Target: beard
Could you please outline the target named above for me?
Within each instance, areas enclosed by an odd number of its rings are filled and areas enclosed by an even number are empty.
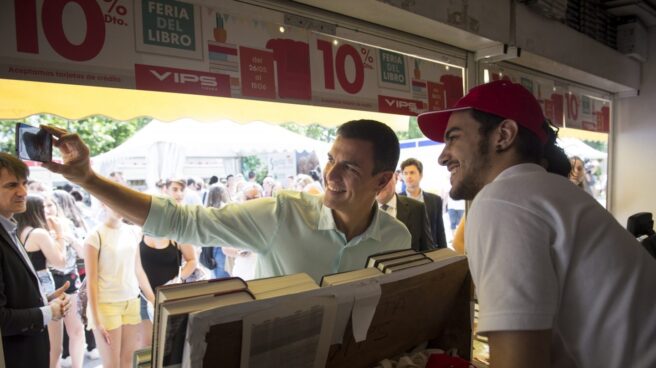
[[[455,200],[473,200],[476,195],[485,186],[484,178],[482,175],[490,165],[491,160],[489,147],[487,137],[483,136],[480,140],[478,146],[478,155],[469,167],[461,171],[461,177],[460,182],[453,185],[449,193],[450,197]]]

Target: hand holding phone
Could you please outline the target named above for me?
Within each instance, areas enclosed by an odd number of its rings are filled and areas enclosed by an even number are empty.
[[[52,159],[52,135],[48,132],[40,128],[21,123],[16,123],[16,153],[19,159],[43,162],[50,162]]]

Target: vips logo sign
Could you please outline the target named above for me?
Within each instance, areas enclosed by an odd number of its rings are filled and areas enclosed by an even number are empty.
[[[135,64],[136,89],[146,90],[195,94],[203,95],[227,97],[231,97],[229,76],[222,74],[181,69],[139,64]]]
[[[422,112],[426,111],[425,104],[421,101],[417,100],[413,100],[389,96],[379,95],[378,98],[378,109],[380,112],[406,115],[415,116]]]

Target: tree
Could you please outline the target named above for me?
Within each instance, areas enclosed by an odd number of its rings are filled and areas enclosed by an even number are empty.
[[[295,133],[317,140],[325,142],[331,142],[335,139],[336,133],[337,128],[333,127],[329,128],[317,124],[313,124],[305,126],[303,126],[290,122],[281,124],[282,127],[287,129]]]
[[[69,120],[52,115],[42,114],[32,116],[19,121],[9,121],[5,120],[0,122],[0,150],[7,152],[15,152],[15,136],[14,129],[17,122],[26,123],[35,126],[42,124],[56,126],[78,134],[89,147],[91,156],[106,152],[118,146],[130,137],[137,131],[149,123],[153,119],[140,117],[128,121],[118,121],[104,116],[96,115],[78,120]],[[54,154],[57,154],[56,149]]]

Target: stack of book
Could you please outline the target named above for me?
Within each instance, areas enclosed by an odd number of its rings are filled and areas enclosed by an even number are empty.
[[[413,268],[453,257],[457,257],[459,255],[448,248],[439,249],[422,252],[418,252],[412,249],[390,251],[376,254],[369,256],[364,269],[338,273],[323,276],[320,283],[321,287],[328,286],[332,286],[362,280]]]
[[[304,273],[247,281],[234,277],[189,283],[163,286],[157,289],[153,323],[153,340],[152,357],[150,350],[135,353],[135,366],[147,366],[152,359],[153,367],[179,367],[183,365],[183,358],[190,356],[184,350],[190,346],[184,340],[196,331],[187,331],[188,323],[192,315],[205,312],[215,314],[234,305],[265,299],[278,302],[275,298],[301,294],[320,288],[310,276]],[[325,287],[346,287],[353,290],[350,286],[345,284],[376,278],[382,280],[387,274],[398,274],[403,280],[405,272],[409,275],[430,273],[442,267],[435,262],[448,261],[459,261],[465,258],[448,249],[442,249],[424,252],[417,252],[411,249],[375,254],[369,257],[363,269],[326,275],[320,280],[321,291]],[[233,324],[235,335],[230,345],[234,344],[236,350],[241,344],[241,324]],[[223,344],[222,350],[229,351],[229,347]],[[309,299],[318,293],[307,294]],[[288,299],[280,298],[282,304]],[[239,307],[240,312],[245,308]]]

